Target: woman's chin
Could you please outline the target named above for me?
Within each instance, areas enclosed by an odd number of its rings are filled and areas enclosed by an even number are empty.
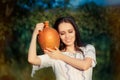
[[[65,43],[67,46],[70,46],[75,44],[70,42],[68,43],[69,42]]]

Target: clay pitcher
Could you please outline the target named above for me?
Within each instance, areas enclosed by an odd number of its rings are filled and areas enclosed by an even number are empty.
[[[49,21],[45,21],[44,25],[45,23],[44,28],[43,30],[39,32],[38,41],[40,45],[40,46],[43,50],[47,48],[55,49],[55,47],[59,48],[60,42],[60,40],[58,32],[56,30],[49,26]]]

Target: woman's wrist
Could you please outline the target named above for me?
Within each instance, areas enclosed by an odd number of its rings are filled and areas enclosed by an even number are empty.
[[[37,38],[37,34],[35,32],[34,34],[33,32],[32,39],[36,39]]]
[[[64,61],[64,59],[65,55],[61,53],[60,54],[60,60]]]

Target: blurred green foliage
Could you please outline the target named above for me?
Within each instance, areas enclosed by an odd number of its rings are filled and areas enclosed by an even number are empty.
[[[112,58],[113,51],[117,50],[116,49],[116,48],[110,46],[118,46],[114,44],[114,41],[119,41],[115,38],[118,37],[112,31],[114,27],[116,27],[116,26],[109,23],[114,19],[114,14],[113,17],[111,12],[111,14],[109,13],[114,9],[105,8],[107,7],[102,7],[98,6],[93,3],[83,5],[76,10],[72,10],[65,8],[59,8],[43,10],[36,10],[33,12],[25,12],[25,14],[20,12],[21,13],[17,12],[13,14],[11,18],[8,17],[4,20],[0,20],[0,45],[0,80],[40,80],[38,79],[45,80],[55,80],[55,77],[53,72],[51,68],[48,68],[42,69],[36,72],[35,76],[32,79],[30,75],[31,71],[31,66],[27,61],[28,50],[32,34],[33,31],[36,24],[37,23],[42,22],[47,20],[50,22],[51,28],[54,23],[57,17],[64,16],[72,16],[75,18],[76,22],[79,26],[79,29],[81,37],[83,41],[83,42],[88,43],[95,45],[96,50],[97,64],[95,68],[94,69],[93,76],[93,80],[107,80],[105,79],[113,80],[114,76],[113,75],[113,68],[114,68],[112,60],[116,58]],[[43,54],[38,43],[37,48],[38,54]],[[4,17],[0,16],[1,19],[4,19],[2,18]],[[111,15],[113,19],[111,21]],[[118,28],[116,28],[116,32],[117,32]],[[118,18],[118,16],[115,17],[116,18]],[[114,79],[118,80],[118,78]],[[116,24],[119,24],[119,20],[118,23]]]

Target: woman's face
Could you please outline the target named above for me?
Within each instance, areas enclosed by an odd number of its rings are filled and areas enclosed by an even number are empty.
[[[73,46],[74,45],[75,37],[75,31],[73,26],[69,23],[62,22],[64,23],[60,23],[58,27],[59,34],[62,41],[66,46]]]

